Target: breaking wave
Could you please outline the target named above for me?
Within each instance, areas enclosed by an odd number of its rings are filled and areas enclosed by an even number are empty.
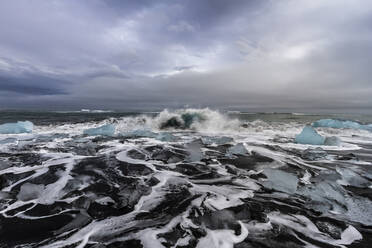
[[[181,109],[172,111],[165,109],[156,116],[142,115],[134,117],[126,117],[113,121],[117,123],[118,131],[128,131],[138,129],[142,129],[158,131],[163,130],[171,131],[178,130],[186,130],[211,133],[239,130],[242,123],[237,119],[232,119],[226,114],[207,108],[202,109]]]

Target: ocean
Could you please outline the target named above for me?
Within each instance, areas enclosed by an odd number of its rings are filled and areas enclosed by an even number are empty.
[[[70,112],[42,112],[0,111],[0,247],[151,247],[220,247],[369,247],[372,239],[372,116],[347,114],[259,113],[233,112],[192,108],[155,112],[78,111]]]

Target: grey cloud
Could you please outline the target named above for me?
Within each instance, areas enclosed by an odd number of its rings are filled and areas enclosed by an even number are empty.
[[[138,108],[158,108],[183,105],[227,107],[236,107],[244,109],[294,109],[338,111],[344,109],[370,111],[372,106],[369,62],[372,58],[372,32],[371,28],[372,4],[359,0],[351,2],[346,0],[284,1],[248,1],[198,0],[154,1],[84,0],[76,1],[4,1],[0,3],[0,55],[0,90],[28,96],[21,98],[1,98],[1,106],[18,107],[25,105],[36,108],[46,104],[52,108],[80,108],[85,107],[127,109]]]

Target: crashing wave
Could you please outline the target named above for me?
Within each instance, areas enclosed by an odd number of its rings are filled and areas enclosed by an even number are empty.
[[[239,130],[241,124],[239,120],[231,118],[221,112],[212,110],[208,108],[202,109],[182,109],[171,111],[166,109],[155,116],[145,115],[141,115],[134,117],[124,117],[119,120],[117,124],[118,131],[123,133],[134,130],[139,130],[139,129],[156,131],[165,130],[188,130],[212,133],[228,131],[234,131]]]

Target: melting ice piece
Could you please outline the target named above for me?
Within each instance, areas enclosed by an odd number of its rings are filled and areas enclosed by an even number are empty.
[[[362,129],[372,131],[372,126],[371,124],[367,125],[364,125],[357,122],[351,121],[347,121],[331,119],[320,119],[322,120],[315,121],[312,125],[315,127],[322,127],[341,128],[358,129]]]
[[[327,156],[327,152],[322,149],[323,148],[318,147],[314,149],[310,148],[307,149],[302,152],[301,157],[304,159],[312,161],[321,159],[325,159]]]
[[[247,155],[248,153],[248,152],[243,143],[239,143],[229,148],[227,152],[228,155]]]
[[[155,138],[158,140],[163,141],[170,142],[178,140],[176,139],[178,138],[170,133],[164,132],[157,134]]]
[[[127,132],[120,134],[124,137],[129,138],[134,138],[145,137],[154,138],[157,134],[149,130],[143,129],[137,129],[139,130],[135,130]]]
[[[283,170],[267,168],[263,172],[267,178],[267,181],[264,181],[263,184],[265,187],[274,189],[279,191],[286,192],[292,194],[296,192],[298,183],[298,179],[297,176],[293,175],[293,174],[282,171]]]
[[[115,126],[111,124],[107,124],[96,128],[91,128],[86,130],[85,129],[83,133],[87,135],[93,136],[100,135],[110,136],[114,136],[115,130]]]
[[[309,125],[306,125],[300,134],[296,135],[295,139],[296,143],[303,144],[319,145],[323,145],[325,141],[325,138],[319,134],[318,134],[314,128]]]
[[[214,248],[233,248],[235,243],[236,244],[242,242],[248,235],[248,231],[246,227],[241,223],[243,222],[238,221],[241,227],[241,231],[239,235],[236,235],[233,230],[224,229],[216,230],[207,230],[207,234],[205,237],[201,238],[199,242],[196,247],[197,248],[213,247]]]
[[[225,136],[221,136],[223,137],[204,137],[202,138],[202,142],[207,145],[218,144],[216,145],[221,145],[229,143],[233,141],[233,138]]]
[[[19,121],[16,123],[7,123],[0,125],[0,133],[3,134],[10,134],[27,133],[31,133],[33,129],[33,123],[29,121]]]
[[[22,201],[27,201],[39,198],[42,194],[45,188],[45,186],[44,185],[40,185],[28,183],[26,183],[22,185],[19,192],[16,198]]]
[[[332,137],[326,137],[324,143],[324,145],[331,146],[340,146],[341,142],[341,141],[338,137],[334,136],[330,136]]]

